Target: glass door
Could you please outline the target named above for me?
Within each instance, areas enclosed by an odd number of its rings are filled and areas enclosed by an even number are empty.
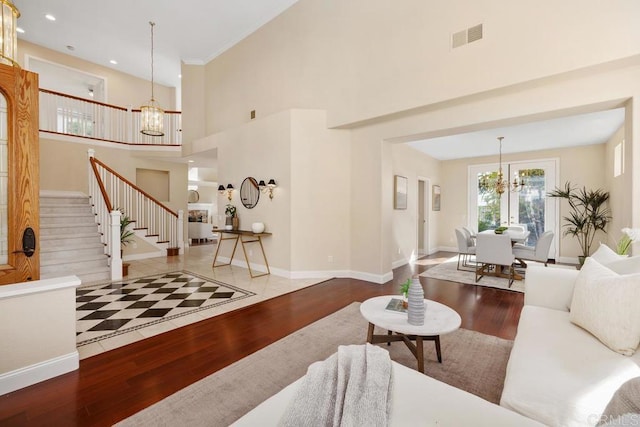
[[[495,190],[499,172],[499,164],[475,165],[469,167],[469,225],[476,225],[478,232],[499,227],[517,224],[524,226],[530,233],[526,244],[534,247],[539,237],[544,231],[552,230],[556,236],[549,255],[554,257],[558,239],[558,228],[556,212],[556,202],[546,197],[547,193],[552,191],[557,184],[556,179],[556,160],[535,161],[503,163],[504,180],[510,180],[501,195]],[[514,179],[525,184],[514,189]]]

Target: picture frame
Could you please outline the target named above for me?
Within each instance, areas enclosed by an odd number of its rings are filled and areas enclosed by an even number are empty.
[[[403,210],[407,209],[408,180],[408,178],[403,176],[398,175],[394,175],[394,209],[399,210]]]
[[[439,185],[433,185],[432,188],[432,210],[435,211],[440,211],[441,207],[441,189]]]

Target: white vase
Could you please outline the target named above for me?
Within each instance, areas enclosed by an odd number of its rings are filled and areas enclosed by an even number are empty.
[[[260,222],[254,222],[256,223],[252,223],[251,228],[254,234],[255,232],[256,234],[264,232],[265,228],[265,227],[264,223]]]
[[[408,323],[412,325],[420,326],[424,324],[425,316],[424,293],[423,289],[418,278],[416,277],[413,279],[408,292]]]
[[[225,230],[231,230],[233,229],[233,225],[225,225]]]

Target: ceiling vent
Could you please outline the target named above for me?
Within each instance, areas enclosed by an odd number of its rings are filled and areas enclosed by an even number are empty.
[[[483,24],[480,24],[469,28],[452,34],[451,44],[452,42],[452,48],[456,48],[475,41],[483,39]]]

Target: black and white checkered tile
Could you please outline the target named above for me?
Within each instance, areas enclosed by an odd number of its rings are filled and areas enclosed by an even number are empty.
[[[77,347],[152,325],[249,297],[256,294],[237,287],[185,271],[178,271],[112,283],[79,288],[76,293],[76,330]]]

